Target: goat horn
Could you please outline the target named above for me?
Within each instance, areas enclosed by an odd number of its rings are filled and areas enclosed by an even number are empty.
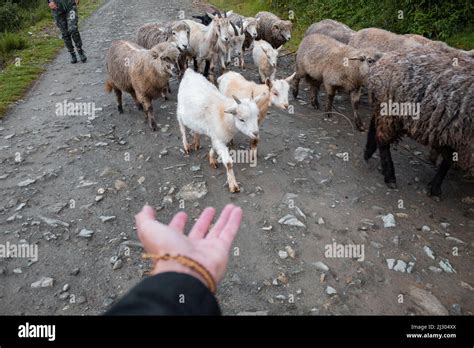
[[[234,31],[235,35],[236,36],[240,35],[239,34],[237,29],[233,22],[230,22],[231,25]]]

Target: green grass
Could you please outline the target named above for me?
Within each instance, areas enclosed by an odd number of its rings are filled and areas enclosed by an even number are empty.
[[[16,33],[1,34],[0,39],[0,56],[2,56],[1,50],[5,49],[6,56],[2,55],[7,62],[6,67],[0,73],[0,119],[4,116],[8,108],[16,101],[22,97],[32,84],[45,69],[47,64],[55,57],[57,53],[63,46],[63,42],[59,37],[59,31],[56,27],[51,14],[47,8],[48,17],[44,16],[44,11],[42,8],[39,14],[35,13],[30,20],[34,21],[40,19],[35,24],[23,29]],[[96,10],[103,2],[103,0],[81,0],[79,7],[79,12],[81,21],[86,18]]]
[[[468,50],[474,49],[474,26],[470,26],[472,27],[467,28],[461,32],[457,33],[446,40],[447,44],[451,46],[463,49]]]
[[[5,58],[9,53],[17,50],[21,50],[27,48],[27,42],[26,38],[22,35],[17,33],[10,33],[6,32],[0,34],[0,55]]]
[[[253,16],[260,11],[269,11],[278,15],[283,19],[288,19],[288,13],[285,12],[281,13],[275,8],[272,0],[210,0],[211,3],[219,8],[227,10],[233,10],[245,16]],[[292,39],[284,47],[291,52],[295,52],[306,30],[312,23],[307,17],[317,17],[321,14],[311,13],[296,13],[293,23]],[[474,26],[469,26],[461,32],[456,33],[445,40],[450,46],[467,50],[474,49]],[[354,30],[359,30],[365,27],[365,22],[371,22],[371,19],[359,13],[354,12],[353,16],[350,19],[355,23],[345,23],[353,27]],[[343,15],[339,10],[331,8],[324,8],[325,12],[324,18],[329,18],[344,21],[338,18]],[[378,17],[374,13],[373,17]],[[358,16],[362,18],[354,18]]]

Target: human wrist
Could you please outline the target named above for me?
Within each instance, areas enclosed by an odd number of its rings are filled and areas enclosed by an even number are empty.
[[[189,275],[200,280],[207,288],[208,286],[205,280],[198,272],[194,270],[189,267],[185,266],[178,262],[174,260],[160,260],[153,269],[150,273],[152,275],[156,275],[161,273],[172,272],[180,273]]]

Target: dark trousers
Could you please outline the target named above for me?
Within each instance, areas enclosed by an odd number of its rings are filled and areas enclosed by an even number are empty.
[[[77,7],[74,0],[54,0],[57,5],[57,10],[53,10],[53,15],[57,25],[61,32],[65,45],[69,52],[74,52],[73,40],[77,49],[82,49],[82,42],[80,34],[78,28],[78,14]]]

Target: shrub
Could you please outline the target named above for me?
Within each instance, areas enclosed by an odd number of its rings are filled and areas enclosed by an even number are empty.
[[[18,34],[14,33],[2,33],[4,34],[0,34],[0,56],[6,56],[11,52],[15,50],[20,50],[26,48],[28,43],[26,39],[22,36]]]
[[[23,19],[21,13],[20,8],[17,3],[6,2],[0,6],[0,32],[15,31],[21,28],[22,23]]]

